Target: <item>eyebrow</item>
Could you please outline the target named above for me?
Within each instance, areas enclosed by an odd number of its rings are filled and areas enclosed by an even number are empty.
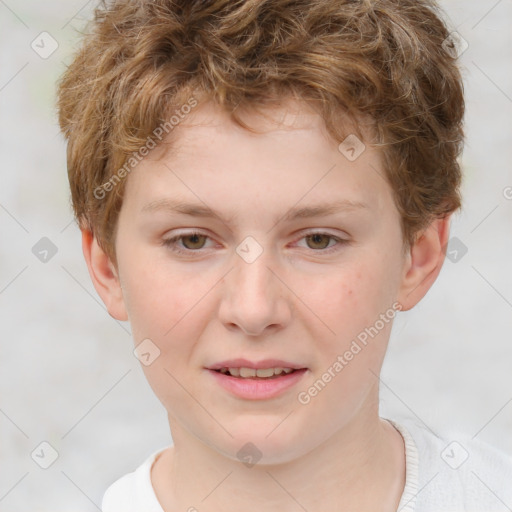
[[[196,217],[214,218],[226,223],[230,223],[239,216],[237,214],[227,218],[204,204],[199,204],[189,203],[182,201],[165,198],[152,201],[144,206],[141,210],[141,213],[150,213],[158,211],[166,211],[172,213],[178,213]],[[347,212],[368,209],[368,205],[362,202],[344,199],[331,203],[323,203],[301,207],[295,207],[291,209],[280,219],[274,219],[275,223],[281,220],[290,221],[297,219],[320,217],[342,212]]]

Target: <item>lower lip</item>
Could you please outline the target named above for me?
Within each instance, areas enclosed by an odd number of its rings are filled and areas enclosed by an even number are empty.
[[[261,400],[274,398],[294,386],[300,381],[307,370],[301,369],[288,374],[283,374],[278,377],[266,379],[239,378],[228,375],[212,370],[207,370],[223,388],[240,398],[252,400]]]

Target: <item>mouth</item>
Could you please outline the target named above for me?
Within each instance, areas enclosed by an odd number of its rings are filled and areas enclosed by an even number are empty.
[[[232,377],[243,379],[261,379],[265,380],[278,378],[282,375],[287,375],[301,370],[299,370],[287,367],[281,367],[259,368],[258,369],[246,367],[224,367],[213,371],[215,371],[224,375],[228,375]]]
[[[267,360],[256,363],[243,359],[224,361],[205,369],[214,377],[214,381],[223,389],[236,397],[248,400],[264,400],[277,397],[296,386],[307,372],[308,368],[293,363],[280,360]]]

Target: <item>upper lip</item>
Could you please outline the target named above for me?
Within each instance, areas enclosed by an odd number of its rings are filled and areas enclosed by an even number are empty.
[[[281,368],[302,369],[306,368],[304,366],[287,361],[276,359],[267,359],[255,362],[240,358],[222,361],[207,367],[211,370],[219,370],[222,368],[244,368],[263,369],[280,367]]]

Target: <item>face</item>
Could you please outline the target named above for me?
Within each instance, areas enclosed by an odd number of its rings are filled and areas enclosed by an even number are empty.
[[[239,449],[251,441],[263,454],[262,464],[290,461],[321,445],[351,422],[363,421],[365,412],[377,408],[377,383],[388,340],[405,265],[399,216],[377,151],[369,146],[352,162],[326,134],[321,118],[303,105],[291,103],[272,113],[272,120],[248,113],[245,120],[264,133],[253,134],[234,124],[219,108],[207,103],[198,106],[172,133],[172,148],[165,153],[159,148],[142,161],[129,175],[118,223],[116,249],[123,304],[130,321],[136,345],[148,339],[161,351],[153,363],[142,367],[153,390],[168,412],[171,428],[183,429],[224,455],[236,460]],[[250,376],[238,368],[291,368],[295,370],[272,377],[241,378],[215,371],[227,366]]]

